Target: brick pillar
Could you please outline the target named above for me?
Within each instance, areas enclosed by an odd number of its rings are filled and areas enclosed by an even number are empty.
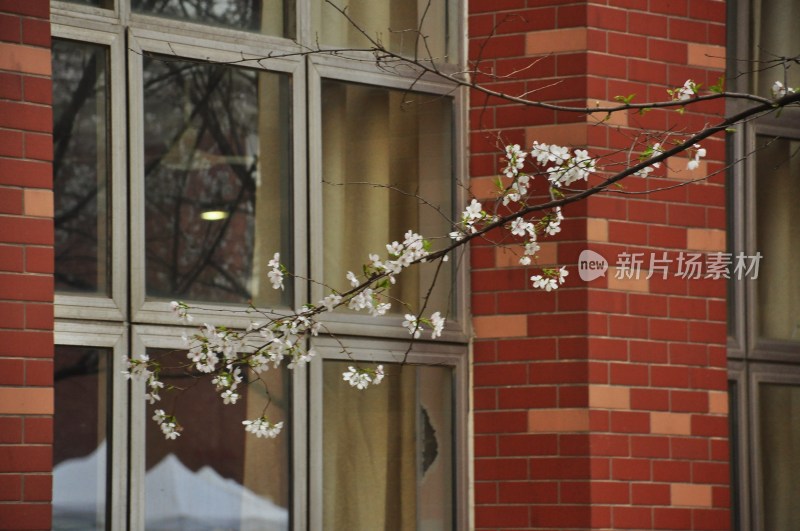
[[[51,76],[49,2],[38,0],[29,2],[0,1],[0,529],[49,529],[51,525],[53,377],[53,237]]]
[[[703,141],[709,156],[693,174],[686,170],[687,157],[676,159],[646,179],[632,177],[624,182],[624,191],[652,193],[638,195],[604,194],[564,209],[567,218],[561,234],[544,242],[539,263],[568,265],[570,272],[566,285],[553,294],[533,290],[528,279],[536,270],[519,266],[513,249],[477,241],[472,246],[472,310],[474,318],[475,516],[476,529],[729,529],[729,508],[726,371],[726,281],[676,277],[679,256],[725,250],[725,194],[723,169],[724,140],[717,137]],[[495,89],[512,94],[535,90],[530,98],[581,106],[608,105],[618,95],[636,94],[635,102],[669,99],[665,89],[679,87],[689,78],[709,88],[724,74],[725,6],[724,0],[652,2],[644,0],[612,0],[600,6],[588,1],[470,1],[470,55],[483,71],[515,75],[508,79],[481,79]],[[500,163],[496,137],[530,147],[533,140],[587,148],[594,154],[625,159],[633,135],[643,130],[691,132],[716,121],[724,110],[721,103],[695,106],[681,115],[672,110],[620,113],[603,122],[605,115],[583,115],[522,108],[473,93],[471,103],[471,189],[479,199],[490,201]],[[612,266],[606,277],[584,283],[575,266],[583,249],[598,251]],[[617,257],[622,253],[644,253],[640,279],[615,279]],[[665,251],[672,264],[666,280],[658,273],[647,280],[650,255],[660,258]],[[709,180],[663,191],[654,191],[707,175]]]

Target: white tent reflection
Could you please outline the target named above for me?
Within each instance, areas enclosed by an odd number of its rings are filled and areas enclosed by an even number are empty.
[[[288,529],[288,511],[232,480],[221,477],[215,470],[206,466],[196,472],[190,470],[173,454],[169,454],[146,473],[146,529],[151,530],[201,530],[284,531]],[[53,529],[89,529],[102,528],[104,500],[104,485],[98,483],[98,476],[104,477],[106,448],[104,442],[90,455],[65,461],[54,467]]]

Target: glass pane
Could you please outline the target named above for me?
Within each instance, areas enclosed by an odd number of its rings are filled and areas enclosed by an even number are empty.
[[[55,254],[55,289],[60,292],[108,295],[111,275],[110,260],[109,182],[108,73],[108,50],[101,46],[54,39],[52,48],[53,80],[54,151],[53,155]]]
[[[800,2],[792,0],[751,0],[751,58],[762,62],[749,69],[752,73],[752,88],[758,95],[771,97],[771,87],[776,80],[787,86],[796,88],[800,86],[800,70],[796,68],[792,59],[782,62],[781,57],[793,58],[800,54],[800,34],[797,30],[796,20],[800,20]]]
[[[761,528],[771,530],[800,528],[800,506],[797,502],[800,497],[800,421],[800,387],[791,385],[761,384],[759,410],[761,451],[759,455],[762,475],[763,524]]]
[[[259,306],[285,304],[290,300],[290,282],[284,291],[274,290],[267,276],[267,264],[276,251],[281,253],[281,262],[291,269],[291,132],[291,88],[288,76],[226,66],[190,63],[167,58],[144,58],[145,179],[146,213],[146,280],[148,297],[201,301],[240,303],[252,301]]]
[[[352,48],[372,48],[371,44],[362,31],[379,41],[387,50],[409,57],[418,57],[424,60],[432,59],[437,62],[454,62],[453,43],[449,41],[451,30],[449,18],[451,2],[444,0],[430,1],[424,0],[334,0],[334,4],[343,9],[347,8],[347,16],[351,18],[352,22],[326,0],[312,0],[312,21],[314,33],[322,45]]]
[[[758,293],[758,309],[760,332],[763,337],[785,340],[800,341],[800,277],[797,273],[800,262],[800,225],[796,221],[797,199],[800,195],[800,141],[774,137],[758,136],[756,156],[756,215],[757,249],[762,255],[757,283]]]
[[[324,247],[324,283],[335,289],[349,289],[345,277],[349,270],[359,275],[371,252],[383,258],[387,256],[386,245],[394,241],[403,242],[406,231],[412,230],[433,241],[434,250],[447,244],[452,214],[453,177],[452,158],[452,99],[328,80],[322,82],[323,169]],[[388,294],[393,298],[392,311],[402,313],[410,311],[399,300],[418,311],[437,273],[437,263],[430,263],[403,271]],[[453,281],[452,262],[441,268],[427,308],[447,312],[450,307]]]
[[[324,365],[323,416],[323,528],[331,529],[453,530],[453,415],[452,370],[448,367],[385,365],[386,377],[380,385],[358,390],[346,384],[341,376],[353,362],[326,361]]]
[[[114,5],[113,0],[64,0],[64,1],[72,3],[82,4],[94,6],[109,9],[113,9]]]
[[[288,427],[289,372],[285,370],[271,370],[262,374],[262,380],[240,388],[242,396],[233,404],[224,404],[207,375],[188,374],[183,368],[186,358],[183,352],[151,352],[150,356],[162,362],[161,378],[166,387],[175,386],[182,389],[176,393],[161,392],[163,400],[148,407],[146,439],[145,517],[147,530],[240,530],[284,531],[289,529],[289,463],[290,431]],[[272,423],[285,421],[285,428],[276,439],[258,438],[245,432],[241,421],[260,417],[266,413]],[[157,408],[176,416],[183,429],[177,440],[166,440],[151,418]]]
[[[110,412],[109,391],[110,349],[62,346],[56,345],[54,359],[55,413],[54,417],[53,470],[53,530],[73,529],[77,530],[106,529],[107,458],[108,454],[107,429]]]
[[[132,0],[132,8],[134,12],[220,27],[249,31],[290,38],[294,38],[295,14],[295,0]]]

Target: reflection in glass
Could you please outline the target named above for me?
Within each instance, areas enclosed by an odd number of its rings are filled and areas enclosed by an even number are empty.
[[[444,237],[451,231],[448,219],[452,214],[453,174],[452,157],[452,99],[328,80],[322,82],[322,110],[324,242],[324,282],[335,289],[349,289],[345,277],[348,271],[360,272],[370,253],[386,256],[386,244],[403,240],[405,232],[411,229],[427,238]],[[437,264],[432,263],[404,271],[389,295],[419,309],[435,277],[436,283],[428,307],[448,311],[453,279],[451,264],[446,264],[437,272]],[[407,308],[395,301],[392,312],[408,312]],[[442,246],[442,240],[433,240],[433,250]]]
[[[294,20],[295,0],[132,0],[132,8],[135,12],[214,26],[262,33],[282,37],[292,38],[294,34]]]
[[[114,5],[113,0],[63,0],[72,3],[84,4],[104,8],[113,9]]]
[[[331,529],[453,530],[453,420],[452,369],[448,367],[385,365],[386,377],[380,385],[360,391],[343,384],[342,375],[353,362],[325,361],[323,372],[323,461],[323,528]]]
[[[251,300],[258,305],[286,304],[290,296],[290,282],[286,283],[286,291],[273,290],[267,276],[267,264],[276,251],[281,253],[281,262],[291,269],[290,218],[291,139],[290,128],[290,81],[287,76],[225,66],[182,62],[171,58],[145,57],[144,62],[144,91],[146,234],[146,281],[148,297],[202,301],[244,303]]]
[[[373,46],[362,32],[377,38],[387,50],[409,57],[419,57],[424,60],[431,59],[437,62],[454,62],[455,58],[449,48],[450,23],[448,18],[450,2],[446,0],[429,1],[403,0],[333,0],[340,9],[347,9],[347,14],[353,22],[325,0],[313,0],[311,8],[313,31],[322,45],[352,48],[369,48]]]
[[[183,352],[150,351],[150,356],[162,364],[161,378],[166,387],[175,386],[182,389],[176,393],[162,393],[163,400],[148,407],[146,433],[146,473],[145,496],[146,530],[233,530],[284,531],[289,529],[289,449],[291,437],[288,423],[289,372],[285,370],[271,370],[261,374],[263,381],[239,388],[241,396],[234,404],[225,405],[206,375],[188,374],[180,367],[187,360]],[[244,431],[243,420],[259,418],[266,413],[271,422],[284,421],[285,428],[277,439],[258,438]],[[183,429],[177,440],[166,440],[151,418],[158,407],[177,417]]]
[[[56,345],[54,357],[54,375],[55,399],[53,461],[53,530],[77,529],[85,530],[106,528],[107,455],[108,451],[109,387],[110,349],[63,346]]]
[[[800,528],[800,506],[797,502],[800,497],[800,454],[797,450],[800,446],[800,387],[791,385],[761,384],[759,389],[760,393],[759,413],[760,427],[760,459],[762,478],[763,523],[760,529],[771,530]]]
[[[54,151],[53,155],[55,254],[55,287],[57,291],[109,295],[110,269],[109,175],[108,84],[107,48],[101,46],[54,39],[52,48],[53,78]]]
[[[756,155],[756,225],[757,240],[756,248],[762,255],[757,283],[759,305],[758,310],[761,337],[784,340],[800,341],[800,276],[796,275],[800,261],[800,226],[796,219],[797,200],[800,196],[800,141],[774,137],[758,136]]]

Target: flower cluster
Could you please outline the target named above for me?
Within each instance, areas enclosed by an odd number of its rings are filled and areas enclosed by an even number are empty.
[[[182,428],[174,416],[168,415],[161,409],[157,409],[152,419],[159,425],[163,435],[169,440],[175,440],[180,434]]]
[[[465,235],[473,234],[477,232],[476,223],[489,219],[488,215],[483,209],[482,204],[475,199],[472,199],[470,204],[466,208],[462,214],[460,223],[456,228],[457,230],[450,232],[449,237],[455,241],[459,241],[463,239]],[[516,164],[513,169],[516,171]]]
[[[254,420],[246,420],[241,423],[245,426],[245,431],[254,435],[259,438],[269,438],[274,439],[279,435],[283,427],[283,421],[272,424],[265,416]]]
[[[267,275],[271,282],[273,289],[284,289],[283,282],[284,275],[283,272],[283,267],[280,262],[280,253],[276,252],[273,258],[268,262],[268,266],[271,268]]]
[[[795,89],[788,87],[784,86],[782,82],[778,81],[775,81],[771,88],[772,95],[774,99],[778,99],[783,97],[789,94],[795,94]]]
[[[402,326],[407,329],[410,334],[416,339],[420,338],[425,329],[423,324],[431,327],[431,339],[435,339],[441,336],[446,322],[446,319],[437,311],[432,314],[430,318],[419,318],[412,314],[405,314]]]
[[[687,169],[690,171],[694,170],[698,168],[700,163],[700,159],[706,156],[707,153],[705,148],[703,148],[698,144],[694,144],[692,149],[689,151],[694,154],[687,164]]]
[[[530,277],[534,287],[549,292],[556,289],[565,282],[565,278],[569,273],[563,265],[560,269],[544,269],[541,275],[535,275]]]
[[[360,390],[366,389],[371,384],[378,385],[383,379],[385,374],[383,365],[378,365],[375,369],[365,368],[358,368],[353,366],[349,366],[347,371],[343,373],[343,380],[349,383],[351,387],[354,387]]]
[[[541,167],[546,169],[551,186],[558,188],[562,186],[568,186],[579,180],[588,181],[589,176],[596,171],[594,158],[590,157],[587,150],[576,149],[572,153],[568,148],[551,144],[544,144],[534,141],[531,153]]]
[[[687,79],[683,86],[675,89],[668,89],[667,92],[674,101],[685,101],[690,99],[698,93],[699,85],[695,84],[691,79]]]

